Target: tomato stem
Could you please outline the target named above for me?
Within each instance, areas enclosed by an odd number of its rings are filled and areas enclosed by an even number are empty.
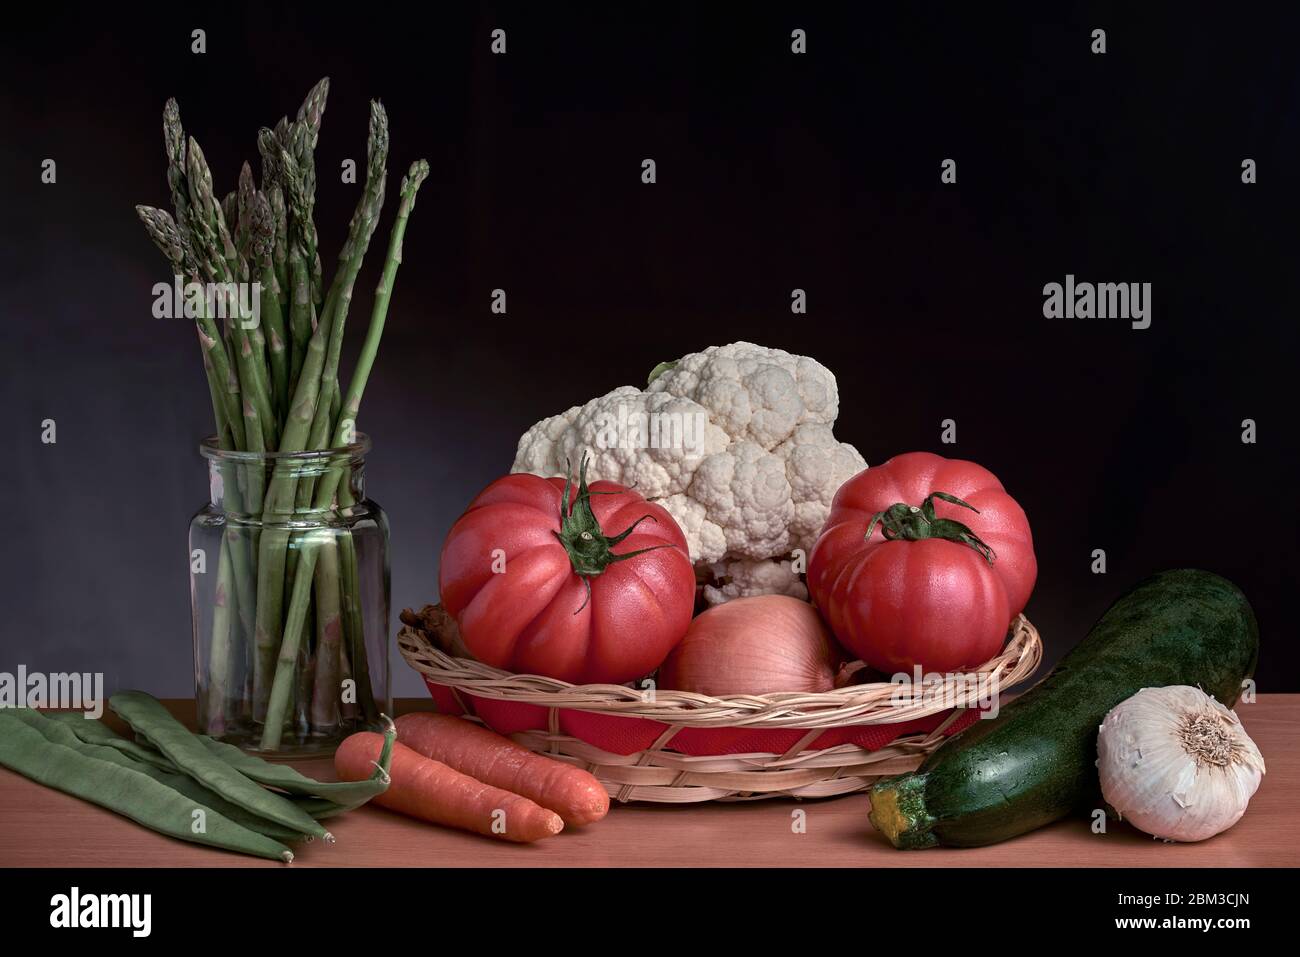
[[[966,525],[954,520],[938,518],[935,513],[934,499],[939,499],[971,510],[979,515],[979,509],[946,492],[932,491],[919,506],[897,503],[872,516],[865,536],[868,540],[879,523],[884,539],[913,541],[932,538],[940,538],[971,546],[992,565],[996,556],[994,550],[984,542]]]
[[[576,497],[570,505],[571,491],[573,487],[571,465],[566,460],[566,481],[560,504],[561,528],[553,533],[567,551],[574,573],[582,578],[586,587],[586,598],[574,614],[581,612],[590,599],[591,589],[590,578],[601,574],[613,563],[626,560],[659,548],[670,547],[671,543],[644,548],[621,554],[615,554],[612,549],[631,535],[638,525],[647,519],[657,522],[653,514],[645,514],[615,536],[605,536],[591,508],[590,499],[594,493],[588,488],[586,477],[588,458],[584,455],[581,463]]]

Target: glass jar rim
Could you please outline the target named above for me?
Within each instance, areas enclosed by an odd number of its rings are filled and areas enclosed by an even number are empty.
[[[364,457],[373,447],[368,433],[356,432],[356,442],[351,444],[322,450],[311,450],[284,452],[278,451],[261,452],[242,450],[228,450],[220,447],[218,436],[212,435],[202,439],[199,448],[200,454],[205,458],[211,460],[246,462],[287,461],[306,462],[332,460],[342,457],[357,459]]]

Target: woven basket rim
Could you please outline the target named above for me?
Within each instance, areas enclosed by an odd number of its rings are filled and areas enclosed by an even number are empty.
[[[997,656],[973,671],[906,682],[879,682],[851,685],[825,692],[715,697],[689,692],[605,684],[576,685],[546,676],[511,673],[465,657],[457,657],[438,647],[427,629],[408,622],[414,616],[408,612],[397,642],[407,663],[431,682],[477,697],[616,716],[649,719],[680,727],[719,728],[824,728],[908,722],[955,708],[979,707],[996,701],[1000,692],[1030,677],[1042,660],[1040,634],[1022,613],[1012,624],[1010,638]]]

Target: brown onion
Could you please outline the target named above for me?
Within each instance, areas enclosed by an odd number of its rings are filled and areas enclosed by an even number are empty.
[[[825,692],[834,688],[836,672],[844,656],[813,605],[788,596],[766,595],[736,599],[708,609],[693,620],[686,634],[661,667],[658,683],[660,688],[718,696],[788,692]]]

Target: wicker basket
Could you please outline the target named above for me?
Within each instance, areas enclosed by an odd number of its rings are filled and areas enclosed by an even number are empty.
[[[1031,676],[1042,658],[1038,630],[1021,615],[1013,624],[1010,637],[1000,654],[972,673],[920,685],[883,682],[856,684],[823,693],[790,693],[719,698],[667,690],[647,691],[620,685],[574,685],[544,676],[511,674],[465,656],[453,621],[436,605],[418,613],[405,611],[398,643],[405,660],[424,677],[441,710],[457,711],[496,728],[530,749],[582,767],[594,774],[616,800],[674,803],[751,800],[775,797],[820,798],[863,790],[881,778],[911,771],[950,734],[974,720],[981,702],[997,701],[997,694]],[[759,753],[689,754],[673,747],[674,738],[688,729],[742,729],[781,732],[782,750]],[[575,718],[595,715],[607,721],[644,721],[653,738],[649,746],[627,754],[613,753],[561,729]],[[499,702],[531,706],[533,727],[520,728],[476,714]],[[873,736],[885,735],[883,746],[865,747],[853,742],[812,747],[826,731],[858,735],[857,729],[874,726]],[[889,737],[889,724],[929,724],[929,729]]]

